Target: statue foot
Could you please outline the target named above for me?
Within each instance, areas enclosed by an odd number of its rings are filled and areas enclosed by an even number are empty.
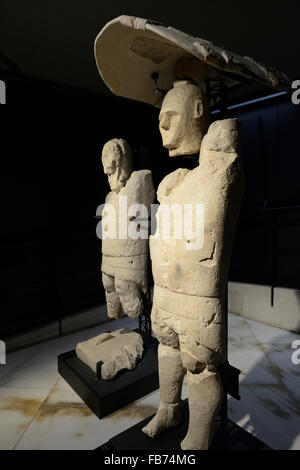
[[[202,444],[199,441],[199,439],[193,439],[189,437],[188,438],[188,434],[183,440],[181,443],[181,449],[184,450],[206,450],[208,449],[207,442]]]
[[[159,408],[154,418],[141,430],[150,437],[153,438],[165,430],[173,427],[180,423],[181,417],[181,411],[179,403],[173,404],[164,403],[160,403]]]

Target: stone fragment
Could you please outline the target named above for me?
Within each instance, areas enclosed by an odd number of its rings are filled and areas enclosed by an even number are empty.
[[[237,87],[247,89],[253,82],[260,83],[263,88],[267,88],[290,92],[292,80],[284,74],[249,57],[239,55],[216,45],[207,40],[193,36],[172,27],[164,25],[156,21],[125,15],[121,15],[106,24],[96,37],[94,46],[96,62],[100,74],[104,82],[115,95],[149,103],[156,106],[160,106],[162,102],[162,95],[156,92],[154,83],[151,77],[154,72],[157,76],[157,88],[167,90],[172,89],[174,80],[183,80],[188,79],[204,85],[205,80],[209,79],[212,93],[217,92],[221,78],[227,89]]]
[[[116,376],[118,372],[124,369],[131,370],[135,368],[137,363],[143,356],[143,341],[141,335],[131,330],[125,329],[120,329],[109,333],[105,333],[80,343],[76,347],[76,356],[97,374],[97,364],[102,360],[101,371],[101,379],[106,380],[111,380]]]

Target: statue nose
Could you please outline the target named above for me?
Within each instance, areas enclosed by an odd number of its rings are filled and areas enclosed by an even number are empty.
[[[168,130],[169,128],[169,119],[166,117],[162,117],[162,119],[160,121],[160,127],[164,129],[164,130]]]

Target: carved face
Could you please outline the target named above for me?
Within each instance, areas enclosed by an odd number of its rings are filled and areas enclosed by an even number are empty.
[[[109,147],[104,147],[102,154],[102,162],[105,175],[106,174],[109,176],[115,173],[117,165],[116,164],[116,159],[117,161],[115,149],[114,145]]]
[[[184,112],[184,106],[176,100],[176,96],[175,93],[169,92],[166,96],[163,102],[159,117],[159,127],[162,138],[163,146],[169,149],[170,155],[179,145],[183,138],[187,120],[188,116]]]
[[[207,129],[207,124],[206,119],[201,118],[203,115],[203,102],[200,91],[197,86],[193,85],[185,81],[175,83],[174,87],[168,92],[163,101],[159,117],[159,127],[164,147],[168,148],[170,157],[198,153],[200,149],[202,138]]]
[[[108,177],[109,184],[112,191],[119,192],[121,188],[125,186],[133,170],[132,163],[132,152],[131,148],[127,142],[123,139],[112,139],[105,144],[102,151],[102,161],[104,172]]]
[[[104,146],[102,153],[102,161],[104,172],[108,177],[109,184],[112,191],[117,191],[124,185],[119,181],[119,177],[121,172],[121,160],[122,156],[120,151],[116,145],[112,143],[109,143]]]

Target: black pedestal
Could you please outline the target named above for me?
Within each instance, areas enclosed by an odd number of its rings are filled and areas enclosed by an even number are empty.
[[[163,450],[167,451],[172,450],[181,451],[180,444],[186,434],[188,425],[188,418],[189,416],[187,399],[182,403],[182,410],[183,418],[181,424],[160,434],[157,438],[151,439],[142,432],[142,428],[151,420],[153,415],[114,437],[106,443],[95,450],[113,451],[132,450],[156,451],[158,452]],[[270,450],[270,448],[250,434],[232,422],[228,420],[226,429],[222,429],[220,417],[217,418],[214,438],[210,450]]]
[[[58,372],[82,399],[91,410],[96,414],[98,418],[102,418],[111,413],[125,406],[159,388],[157,351],[158,343],[154,338],[153,341],[148,345],[143,357],[136,367],[131,371],[126,370],[122,371],[111,381],[105,381],[98,378],[94,372],[79,359],[77,358],[75,350],[73,350],[58,356]]]

